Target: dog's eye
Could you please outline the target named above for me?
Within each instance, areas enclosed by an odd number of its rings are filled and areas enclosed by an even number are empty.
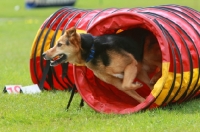
[[[70,44],[68,40],[67,39],[66,43],[68,46]]]
[[[63,44],[59,43],[58,42],[57,47],[61,47],[62,45]]]

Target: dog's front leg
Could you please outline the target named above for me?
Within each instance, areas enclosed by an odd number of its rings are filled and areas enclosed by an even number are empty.
[[[133,61],[131,64],[127,65],[124,71],[124,76],[123,80],[122,85],[123,90],[135,90],[143,86],[141,83],[137,82],[133,83],[133,82],[137,75],[138,70],[135,62]]]
[[[145,98],[144,98],[137,93],[137,92],[133,90],[128,90],[130,91],[123,91],[131,97],[138,101],[140,103],[144,102],[145,100]]]

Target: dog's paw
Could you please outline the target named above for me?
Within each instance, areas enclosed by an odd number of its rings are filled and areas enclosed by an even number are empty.
[[[141,98],[141,99],[137,101],[140,103],[141,103],[145,101],[145,98]]]
[[[142,87],[144,85],[142,83],[135,81],[137,82],[132,83],[132,84],[131,88],[135,90]]]
[[[154,85],[158,80],[160,77],[155,76],[153,77],[152,77],[150,81],[150,85]]]
[[[155,79],[151,79],[150,81],[150,85],[154,85],[156,82],[156,80]]]
[[[143,85],[143,84],[137,81],[136,80],[135,85],[142,87]]]
[[[125,91],[130,90],[135,90],[142,87],[144,85],[142,83],[138,82],[132,82],[134,83],[122,85],[122,89]]]
[[[150,85],[154,85],[158,80],[161,76],[162,74],[160,70],[159,72],[154,75],[151,79],[150,81]]]

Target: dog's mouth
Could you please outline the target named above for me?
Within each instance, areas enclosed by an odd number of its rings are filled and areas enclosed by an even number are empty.
[[[66,61],[67,57],[67,55],[65,54],[60,54],[54,57],[50,60],[50,66],[55,66],[62,63]]]

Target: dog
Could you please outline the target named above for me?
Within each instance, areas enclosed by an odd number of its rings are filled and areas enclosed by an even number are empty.
[[[149,50],[153,44],[150,41],[151,38],[146,37],[145,41],[141,44],[130,37],[126,37],[125,32],[117,34],[113,34],[98,36],[93,36],[88,33],[84,34],[80,34],[76,32],[76,28],[73,27],[69,29],[59,38],[54,46],[45,52],[42,55],[45,60],[50,60],[50,65],[55,66],[61,63],[69,62],[69,63],[85,65],[85,66],[93,71],[94,75],[103,81],[109,84],[113,85],[120,90],[124,92],[133,98],[140,103],[146,100],[135,91],[135,90],[142,87],[144,85],[139,82],[134,82],[136,77],[140,80],[147,84],[151,89],[153,85],[161,75],[159,70],[157,75],[150,80],[148,73],[155,70],[158,66],[161,70],[161,59],[154,60],[159,56],[154,56],[155,52],[154,50]],[[152,60],[148,59],[154,59]]]

